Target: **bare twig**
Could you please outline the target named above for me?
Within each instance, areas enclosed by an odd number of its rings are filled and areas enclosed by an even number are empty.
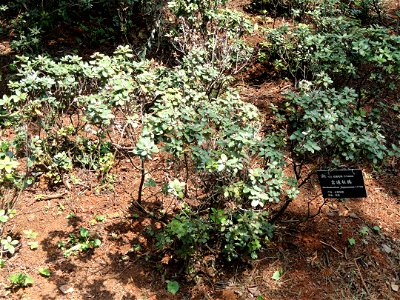
[[[320,243],[327,246],[331,248],[338,253],[342,255],[343,255],[343,253],[333,246],[323,241],[319,241],[322,242]]]
[[[281,207],[277,213],[270,218],[269,223],[274,223],[280,218],[287,208],[292,201],[294,199],[287,197],[286,198],[284,203]]]
[[[369,297],[371,296],[366,284],[363,277],[360,269],[357,263],[356,259],[354,259],[354,263],[358,271],[359,276],[360,276],[361,281]]]
[[[147,210],[137,201],[132,201],[132,205],[137,208],[142,212],[152,219],[160,222],[164,224],[166,224],[166,220],[165,215],[163,217],[159,217],[153,213]]]
[[[67,193],[68,192],[63,192],[61,193],[54,194],[48,195],[37,195],[35,198],[36,201],[40,201],[56,199],[64,197]]]
[[[311,172],[306,176],[302,182],[298,184],[298,188],[301,188],[304,184],[308,182],[308,181],[312,176],[316,174],[316,173],[317,172],[313,171]]]
[[[310,215],[310,202],[308,202],[308,210],[306,219],[303,221],[308,221],[308,220],[313,218],[317,216],[321,213],[323,206],[325,206],[325,205],[328,201],[328,199],[324,199],[323,203],[319,206],[318,210],[314,215]]]
[[[141,206],[142,200],[142,192],[145,178],[146,174],[145,169],[145,162],[143,157],[141,160],[141,170],[140,168],[141,174],[141,178],[138,191],[137,200],[138,204],[140,204]]]

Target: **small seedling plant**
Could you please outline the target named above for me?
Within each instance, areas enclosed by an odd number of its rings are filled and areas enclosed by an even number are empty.
[[[15,252],[16,247],[19,243],[19,241],[18,240],[14,240],[11,236],[7,236],[6,238],[1,240],[1,244],[4,251],[10,253],[12,256]]]
[[[58,246],[63,252],[64,257],[68,257],[72,255],[78,255],[79,253],[92,251],[101,245],[101,240],[95,236],[91,236],[89,230],[83,227],[81,227],[78,235],[74,234],[75,233],[70,234],[68,239],[66,242],[62,241],[58,242]]]
[[[179,283],[176,281],[172,281],[168,280],[166,281],[167,285],[167,291],[172,294],[175,295],[179,291],[180,287]]]
[[[281,269],[276,271],[275,271],[272,276],[271,278],[276,281],[279,281],[283,275],[283,270]]]
[[[19,272],[21,273],[16,273],[9,276],[8,278],[11,283],[12,284],[8,287],[12,289],[21,288],[25,288],[32,285],[34,282],[33,278],[27,274],[25,273],[23,273]]]
[[[10,219],[13,218],[16,213],[16,211],[12,209],[7,210],[0,210],[0,267],[4,267],[6,263],[6,259],[11,256],[15,254],[17,248],[20,244],[19,240],[14,238],[10,233],[6,233],[6,226]]]
[[[49,269],[47,268],[39,268],[38,271],[39,274],[44,277],[48,277],[47,278],[51,276],[51,273]]]
[[[35,250],[39,247],[39,243],[36,241],[33,240],[36,239],[38,235],[38,233],[33,231],[34,230],[24,230],[23,232],[26,239],[31,240],[27,242],[28,245],[31,250]]]
[[[356,241],[354,237],[352,237],[348,239],[348,243],[349,247],[354,247],[356,245]]]

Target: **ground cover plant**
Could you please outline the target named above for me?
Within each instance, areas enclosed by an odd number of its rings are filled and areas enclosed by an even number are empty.
[[[226,1],[179,0],[166,3],[133,1],[103,2],[86,1],[75,4],[64,1],[39,5],[31,3],[6,3],[2,10],[13,12],[9,26],[14,26],[18,36],[13,45],[18,54],[11,66],[7,92],[0,99],[0,127],[10,137],[1,144],[0,167],[1,205],[0,209],[1,265],[5,266],[26,246],[16,232],[8,227],[20,194],[35,184],[46,184],[50,190],[64,192],[34,197],[36,202],[60,199],[85,182],[75,174],[82,172],[95,175],[97,181],[91,186],[99,195],[119,189],[116,185],[122,175],[113,171],[120,163],[135,176],[135,183],[130,186],[129,206],[124,212],[132,220],[147,220],[145,248],[143,242],[132,241],[132,249],[120,259],[126,261],[133,252],[137,257],[156,262],[156,269],[171,269],[165,282],[169,293],[178,294],[181,289],[178,278],[169,275],[178,273],[189,281],[199,282],[199,278],[212,278],[225,266],[257,260],[273,240],[284,213],[320,168],[372,167],[379,171],[400,155],[395,123],[386,120],[399,117],[400,41],[393,29],[385,24],[383,12],[377,2],[303,1],[255,1],[253,6],[274,14],[286,10],[292,19],[290,25],[259,30],[262,41],[256,48],[247,41],[257,26],[241,13],[227,8]],[[126,38],[134,26],[134,16],[143,18],[143,14],[150,18],[146,25],[146,43],[139,48],[119,45],[112,53],[95,53],[87,57],[71,54],[54,57],[47,53],[30,55],[39,50],[43,41],[39,34],[53,30],[59,25],[55,20],[62,16],[62,25],[79,26],[115,22],[108,32],[85,32],[98,42],[108,38],[120,41],[115,32],[119,30]],[[102,213],[88,223],[77,226],[80,219],[72,209],[66,218],[75,231],[56,240],[51,235],[42,246],[53,245],[66,262],[89,259],[104,247],[108,236],[118,242],[120,236],[105,225],[109,220]],[[235,86],[239,74],[257,63],[270,64],[278,75],[286,77],[292,88],[284,94],[282,101],[273,104],[268,118],[274,126],[265,126],[265,114],[255,104],[244,102]],[[12,290],[35,284],[30,276],[22,272],[10,276]],[[31,238],[32,231],[25,231],[26,245],[36,251],[40,245]],[[345,236],[348,251],[357,247],[356,236]],[[359,232],[362,241],[368,243],[369,228],[365,226]],[[278,282],[286,274],[280,268],[271,278]],[[41,265],[43,279],[49,278],[53,271]],[[59,201],[57,215],[69,206]],[[79,19],[86,11],[90,17],[87,24]],[[42,28],[24,27],[40,21]],[[30,37],[26,39],[26,28],[32,28]],[[162,53],[162,59],[157,59],[156,53]]]
[[[147,1],[136,0],[106,1],[68,1],[46,1],[41,2],[26,0],[22,1],[5,1],[0,8],[0,13],[7,21],[2,32],[11,27],[13,34],[10,45],[17,51],[25,53],[39,53],[46,49],[50,49],[54,46],[86,42],[90,46],[95,47],[101,44],[112,44],[118,41],[126,43],[134,41],[133,31],[140,30],[144,38],[154,20],[162,5],[160,1],[152,1],[150,5]],[[73,31],[73,35],[68,35],[67,30]]]

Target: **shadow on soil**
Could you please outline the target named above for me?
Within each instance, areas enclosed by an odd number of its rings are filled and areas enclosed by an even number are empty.
[[[165,284],[162,279],[164,275],[155,268],[157,262],[151,260],[151,251],[143,254],[133,251],[137,245],[145,246],[146,241],[143,234],[147,227],[155,227],[154,222],[140,218],[132,220],[121,218],[112,222],[99,223],[89,229],[90,233],[97,233],[102,238],[102,245],[98,248],[67,257],[63,256],[62,250],[57,247],[58,241],[66,241],[71,233],[78,234],[82,219],[73,218],[69,225],[75,226],[71,232],[59,231],[52,231],[41,244],[47,256],[46,263],[51,268],[52,274],[48,279],[58,287],[65,285],[74,288],[76,294],[85,299],[141,299],[157,295],[155,299],[161,299],[169,296],[165,289]],[[62,292],[58,291],[59,295],[45,295],[45,299],[59,299]]]
[[[67,238],[69,233],[62,231],[53,231],[43,242],[43,248],[47,254],[47,260],[54,274],[50,278],[58,287],[67,284],[74,287],[83,299],[247,299],[261,295],[267,299],[396,299],[397,294],[391,290],[390,284],[400,279],[400,244],[396,237],[400,235],[399,225],[391,224],[393,231],[373,230],[378,221],[373,216],[364,214],[361,206],[370,204],[363,200],[350,200],[343,202],[332,200],[323,207],[320,214],[304,222],[307,216],[307,201],[304,196],[291,204],[283,218],[277,225],[275,237],[257,259],[248,263],[238,262],[223,266],[220,272],[212,276],[200,274],[194,283],[176,273],[180,266],[163,265],[154,258],[153,244],[144,237],[145,228],[156,228],[157,224],[149,219],[120,219],[99,225],[93,229],[103,237],[103,244],[93,252],[64,258],[56,245],[58,240]],[[181,287],[176,297],[165,291],[165,280],[177,280]],[[311,214],[316,213],[323,200],[320,196],[309,205]],[[278,270],[281,275],[279,280],[272,280],[272,276]],[[133,251],[138,244],[149,251]],[[59,295],[47,295],[45,299],[59,299]],[[75,224],[74,233],[79,227],[79,221]],[[354,245],[350,244],[349,239],[354,239]]]

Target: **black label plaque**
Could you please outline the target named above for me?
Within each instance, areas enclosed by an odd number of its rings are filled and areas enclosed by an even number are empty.
[[[350,170],[318,170],[317,172],[319,179],[320,184],[324,198],[362,198],[367,197],[367,195],[361,170],[352,169]]]

